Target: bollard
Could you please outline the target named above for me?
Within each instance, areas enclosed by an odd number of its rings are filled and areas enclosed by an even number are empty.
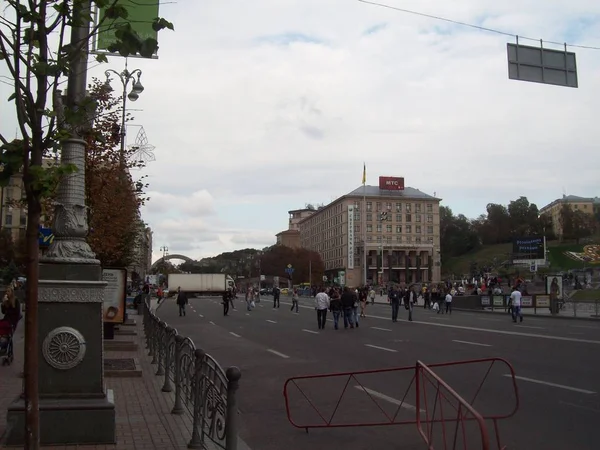
[[[227,388],[227,401],[226,410],[225,429],[226,435],[225,450],[237,450],[238,438],[238,416],[237,399],[236,394],[239,387],[239,381],[241,377],[241,372],[238,367],[232,366],[227,369],[226,376],[228,381]]]
[[[175,403],[173,408],[171,412],[173,414],[180,415],[184,413],[184,410],[181,397],[181,374],[182,370],[181,349],[182,344],[185,339],[181,335],[177,334],[175,337],[175,359],[174,363]]]
[[[199,428],[203,426],[202,419],[203,398],[202,391],[203,387],[202,378],[203,377],[202,368],[205,356],[205,352],[201,349],[197,349],[194,354],[194,376],[192,402],[193,400],[193,415],[192,436],[187,448],[192,449],[203,449],[204,447],[200,435]]]
[[[172,392],[172,387],[170,377],[171,364],[172,366],[173,362],[171,359],[171,345],[175,345],[175,341],[176,331],[172,327],[168,326],[165,328],[164,343],[164,349],[165,347],[164,356],[164,381],[162,389],[161,388],[162,392]]]
[[[166,324],[160,320],[159,324],[159,330],[156,342],[157,342],[157,354],[158,352],[157,361],[157,371],[154,375],[160,376],[164,375],[164,353],[165,349],[166,329]]]

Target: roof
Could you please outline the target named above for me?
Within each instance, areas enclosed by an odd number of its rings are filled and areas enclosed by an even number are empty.
[[[277,236],[285,234],[298,234],[300,233],[299,230],[291,230],[287,229],[289,230],[285,230],[278,233],[275,235]]]
[[[405,187],[404,190],[383,190],[376,186],[367,185],[365,186],[361,186],[342,197],[368,196],[372,197],[374,196],[413,199],[420,199],[441,200],[433,196],[427,194],[415,188],[409,187]]]
[[[563,195],[562,197],[555,200],[541,208],[540,209],[540,213],[544,213],[550,208],[556,205],[566,203],[584,203],[589,202],[593,203],[598,204],[600,203],[600,198],[596,197],[584,197],[573,195]]]
[[[299,212],[306,212],[308,211],[313,212],[317,211],[315,209],[303,208],[299,209],[297,209],[288,211],[288,214]]]

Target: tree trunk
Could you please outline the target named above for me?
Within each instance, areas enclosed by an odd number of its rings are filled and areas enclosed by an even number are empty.
[[[39,423],[39,395],[38,372],[39,361],[38,336],[38,290],[39,268],[39,250],[38,239],[41,210],[40,200],[29,193],[28,197],[28,217],[26,233],[27,264],[26,269],[27,280],[26,285],[25,339],[24,386],[26,418],[25,427],[25,450],[39,450],[40,446]]]

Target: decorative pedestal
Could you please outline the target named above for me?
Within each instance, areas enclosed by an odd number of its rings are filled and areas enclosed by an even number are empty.
[[[106,283],[101,281],[101,266],[93,264],[56,264],[40,264],[39,299],[39,333],[40,339],[39,352],[40,431],[41,445],[66,444],[115,444],[115,410],[111,392],[105,393],[103,366],[103,334],[102,305]],[[25,411],[23,398],[19,398],[8,407],[6,444],[13,446],[23,445],[24,440]]]

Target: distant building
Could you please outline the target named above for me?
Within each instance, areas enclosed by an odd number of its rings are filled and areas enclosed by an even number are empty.
[[[128,269],[131,275],[136,274],[141,279],[145,279],[146,275],[150,274],[150,269],[152,265],[152,257],[153,233],[150,227],[146,227],[144,223],[140,220],[139,225],[139,229],[136,243],[134,251],[134,258],[132,263]],[[137,278],[135,275],[131,278]]]
[[[288,229],[281,232],[276,235],[276,244],[294,248],[300,248],[300,238],[299,223],[316,212],[315,208],[306,208],[302,209],[288,211],[289,217],[289,225]]]
[[[560,217],[560,212],[563,205],[569,205],[571,209],[581,211],[588,214],[594,214],[594,207],[600,207],[600,198],[596,197],[581,197],[573,195],[563,195],[563,197],[558,199],[543,207],[539,211],[540,215],[546,215],[551,218],[553,234],[558,238],[562,237],[563,232]]]
[[[366,249],[366,278],[368,283],[383,284],[391,283],[441,282],[439,199],[410,187],[405,187],[403,178],[380,177],[380,185],[360,187],[319,209],[299,222],[300,239],[302,247],[318,252],[324,261],[326,274],[330,280],[350,286],[358,286],[364,283],[363,255]]]

